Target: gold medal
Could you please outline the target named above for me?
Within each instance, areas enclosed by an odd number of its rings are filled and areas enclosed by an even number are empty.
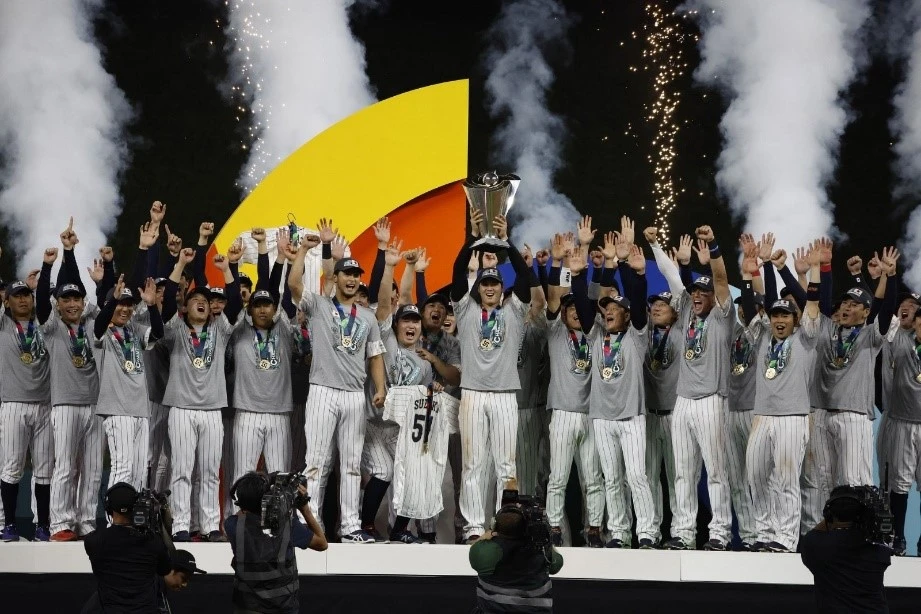
[[[203,369],[205,366],[205,360],[201,357],[197,357],[193,359],[193,366],[198,369]]]
[[[651,370],[653,371],[657,371],[661,369],[661,361],[657,360],[653,360],[651,363]]]
[[[834,366],[838,368],[840,368],[844,366],[845,362],[843,358],[835,358],[833,362]]]
[[[23,352],[22,354],[21,352],[20,358],[21,362],[27,365],[31,364],[32,363],[34,359],[31,353],[27,352]]]
[[[611,378],[612,377],[614,372],[612,368],[608,367],[606,367],[602,369],[602,377],[606,380]]]
[[[583,359],[580,359],[576,360],[575,365],[578,370],[584,371],[588,365],[588,361]]]
[[[490,350],[492,347],[492,342],[488,339],[482,339],[480,345],[480,347],[484,350]]]
[[[81,356],[72,356],[72,361],[73,365],[77,368],[82,368],[85,364],[85,359]]]
[[[687,360],[693,360],[695,356],[695,354],[694,350],[690,349],[688,349],[685,354],[686,361]]]
[[[921,373],[919,373],[915,378],[917,382],[921,383]]]
[[[268,370],[270,366],[270,363],[268,359],[263,359],[259,361],[259,368],[262,370]]]
[[[341,339],[341,343],[343,347],[347,349],[351,349],[353,346],[353,341],[351,336],[343,336]]]
[[[132,360],[128,360],[124,362],[124,370],[129,373],[131,373],[135,371],[136,367],[135,363]]]
[[[772,367],[769,367],[765,372],[765,377],[769,380],[773,380],[777,375],[778,374],[776,369]]]
[[[732,371],[734,375],[740,375],[744,373],[746,369],[746,365],[741,364],[733,366],[733,371]]]

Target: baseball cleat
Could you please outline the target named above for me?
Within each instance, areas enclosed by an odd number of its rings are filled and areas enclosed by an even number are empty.
[[[480,537],[481,536],[473,534],[466,538],[465,543],[467,545],[471,545],[477,541]]]
[[[372,537],[375,543],[388,543],[389,540],[383,536],[380,532],[373,528],[363,528],[362,530],[366,533]]]
[[[179,531],[172,536],[172,542],[190,542],[191,538],[188,531]]]
[[[727,551],[727,545],[720,541],[716,539],[711,539],[703,545],[702,549],[709,551]]]
[[[744,552],[749,552],[753,551],[753,544],[744,541],[740,543],[739,551]]]
[[[655,549],[656,545],[654,541],[648,538],[644,538],[639,540],[638,549]]]
[[[64,542],[77,541],[78,537],[74,531],[68,529],[64,529],[66,530],[58,531],[51,535],[50,541],[55,542]]]
[[[391,533],[390,538],[390,542],[394,543],[409,544],[419,544],[426,543],[419,539],[409,531],[401,531],[403,532]]]
[[[430,544],[436,544],[436,532],[429,533],[425,532],[420,532],[419,538],[424,542]]]
[[[5,526],[0,534],[0,539],[4,542],[15,542],[20,541],[19,533],[17,528],[14,524],[10,524]]]
[[[609,548],[630,549],[631,545],[627,542],[615,538],[611,540],[605,544],[605,548]]]
[[[375,539],[365,531],[361,530],[358,530],[341,537],[341,543],[346,544],[358,544],[375,543]]]
[[[773,541],[764,545],[764,551],[772,553],[790,553],[791,551],[787,547],[777,542]]]
[[[688,546],[678,537],[674,537],[663,543],[663,548],[667,550],[689,550]]]
[[[219,531],[215,530],[216,531],[211,531],[203,541],[205,541],[213,543],[226,542],[227,538]]]
[[[596,528],[597,529],[589,529],[586,533],[586,545],[591,548],[601,548],[606,547],[601,537],[600,530]]]
[[[563,543],[562,534],[560,527],[551,527],[551,542],[554,547],[562,547]]]
[[[51,534],[49,528],[45,526],[41,525],[36,525],[34,536],[34,541],[46,542],[50,541]]]

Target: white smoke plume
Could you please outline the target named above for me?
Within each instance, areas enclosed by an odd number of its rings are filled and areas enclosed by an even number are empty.
[[[580,216],[569,199],[554,188],[554,176],[563,165],[561,151],[567,132],[563,119],[547,109],[547,93],[556,78],[547,58],[551,53],[570,50],[565,37],[572,22],[560,3],[555,0],[512,0],[504,5],[498,18],[488,31],[489,47],[483,60],[489,72],[485,86],[488,97],[488,109],[492,118],[502,118],[502,123],[493,138],[493,155],[502,166],[498,171],[516,173],[522,180],[510,217],[514,224],[512,241],[520,247],[527,242],[535,250],[547,244],[553,233],[576,228]]]
[[[862,39],[862,27],[869,14],[866,0],[693,0],[685,7],[698,12],[702,28],[701,48],[702,62],[695,76],[704,84],[724,86],[730,103],[720,124],[725,146],[718,162],[717,184],[728,198],[733,214],[746,220],[746,230],[757,235],[770,231],[778,233],[787,247],[801,246],[818,236],[835,234],[832,210],[825,188],[835,169],[840,137],[849,118],[841,96],[858,72]]]
[[[904,0],[894,4],[889,28],[890,32],[895,28],[901,30],[901,36],[894,32],[893,40],[897,40],[899,45],[898,53],[905,61],[905,78],[897,89],[894,99],[895,114],[891,121],[891,130],[897,140],[893,148],[897,154],[896,169],[898,181],[895,191],[897,197],[910,199],[917,203],[921,194],[921,107],[918,103],[921,98],[921,0]],[[906,264],[905,281],[915,292],[921,288],[921,207],[917,207],[912,213],[906,226],[902,247],[904,251],[902,261]]]
[[[230,0],[228,4],[229,18],[228,35],[232,48],[231,59],[236,72],[233,79],[235,91],[249,104],[252,114],[250,157],[241,172],[239,183],[246,192],[250,191],[280,162],[306,142],[338,121],[376,101],[365,71],[364,45],[354,37],[349,24],[349,9],[355,0],[319,0],[283,2],[279,0]],[[369,0],[362,0],[363,6],[369,5]]]
[[[31,269],[40,268],[45,247],[60,247],[59,235],[73,214],[80,244],[75,251],[82,271],[105,242],[107,233],[113,231],[121,203],[117,178],[128,162],[128,149],[123,135],[132,110],[112,76],[105,71],[101,50],[94,39],[93,20],[102,5],[102,0],[56,0],[42,3],[31,0],[3,0],[0,4],[0,144],[4,166],[0,172],[0,218],[11,229],[11,245],[4,246],[6,254],[18,254],[18,275],[23,276]]]

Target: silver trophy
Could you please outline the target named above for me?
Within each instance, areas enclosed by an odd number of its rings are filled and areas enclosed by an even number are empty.
[[[479,226],[479,238],[472,246],[492,246],[498,248],[509,248],[508,242],[499,238],[494,226],[494,218],[498,215],[506,216],[511,208],[521,180],[518,176],[511,174],[499,175],[495,172],[487,172],[465,180],[463,187],[470,205],[483,214],[483,220]]]

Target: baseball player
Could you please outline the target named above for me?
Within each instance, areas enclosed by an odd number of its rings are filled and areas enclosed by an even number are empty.
[[[97,311],[95,307],[86,312],[85,293],[73,250],[77,237],[70,225],[61,235],[63,248],[62,281],[58,284],[56,313],[51,309],[50,292],[51,267],[57,254],[57,249],[46,250],[37,290],[37,311],[48,348],[51,373],[51,422],[54,446],[54,468],[51,482],[50,541],[73,541],[94,531],[96,527],[96,509],[102,469],[102,420],[94,413],[99,391],[97,367],[93,354],[91,337]]]
[[[123,276],[119,280],[94,323],[94,348],[99,370],[99,396],[96,406],[96,415],[101,416],[111,459],[109,483],[127,482],[138,488],[142,488],[147,478],[147,456],[149,441],[149,406],[139,401],[147,398],[144,354],[163,334],[162,320],[156,305],[156,286],[151,278],[139,296],[147,304],[150,326],[145,326],[133,321],[134,294],[125,287]]]
[[[202,516],[200,530],[211,541],[221,541],[218,495],[218,475],[223,437],[220,409],[227,406],[226,385],[224,367],[226,350],[234,324],[241,307],[238,285],[230,269],[230,259],[238,260],[243,251],[215,256],[214,265],[223,272],[228,302],[227,309],[216,319],[211,314],[209,302],[210,294],[206,287],[197,286],[185,296],[185,312],[183,317],[173,317],[166,326],[162,343],[170,353],[170,371],[163,403],[170,407],[168,427],[171,444],[171,482],[174,541],[190,541],[191,503],[191,481],[193,470],[197,463],[200,479],[199,507]],[[181,253],[168,282],[167,298],[175,293],[185,266],[194,260],[194,250],[186,248]]]
[[[600,532],[605,508],[602,471],[594,441],[595,435],[588,413],[592,366],[591,321],[583,328],[579,314],[578,296],[567,292],[561,280],[565,254],[562,238],[556,234],[551,245],[551,268],[548,280],[547,315],[549,319],[548,348],[550,367],[550,380],[546,405],[552,413],[549,426],[550,468],[547,489],[547,514],[551,527],[554,545],[563,546],[561,526],[564,514],[565,491],[574,459],[585,497],[588,519],[587,542],[592,547],[604,547]],[[584,252],[578,250],[568,262],[570,272],[575,277],[583,272],[585,265]]]
[[[487,456],[491,454],[497,476],[496,487],[498,504],[505,483],[515,478],[518,411],[516,396],[520,383],[516,366],[518,349],[522,341],[524,320],[531,297],[528,269],[518,249],[508,248],[508,257],[516,273],[514,292],[503,304],[502,275],[494,268],[485,268],[471,291],[467,290],[467,266],[482,214],[471,208],[471,226],[473,230],[455,260],[451,293],[457,321],[458,337],[461,347],[461,400],[459,412],[459,428],[463,445],[463,485],[460,498],[461,511],[466,520],[465,537],[470,544],[482,534],[485,525]],[[504,216],[497,216],[493,222],[501,240],[507,240],[507,224]]]
[[[336,293],[331,297],[304,292],[299,306],[309,320],[313,352],[310,377],[311,387],[305,414],[307,449],[305,468],[311,507],[315,515],[321,504],[320,490],[324,467],[330,458],[333,439],[337,441],[340,464],[340,499],[341,509],[340,532],[343,543],[373,543],[374,538],[361,528],[359,517],[360,483],[360,467],[366,427],[364,386],[367,375],[371,375],[375,388],[372,402],[375,407],[382,407],[386,396],[383,354],[384,349],[374,313],[354,303],[362,270],[357,260],[344,258],[335,263],[332,277]],[[305,256],[310,246],[302,239],[289,279],[292,295],[300,295]],[[320,220],[320,236],[325,257],[336,234],[326,220]]]
[[[711,228],[704,225],[696,230],[697,237],[707,243],[713,277],[699,276],[682,294],[678,308],[680,328],[685,350],[680,361],[676,403],[672,416],[672,432],[676,469],[676,508],[673,513],[672,538],[664,544],[666,548],[682,550],[694,547],[696,538],[697,486],[702,459],[707,469],[708,487],[713,516],[709,526],[709,539],[703,548],[709,550],[725,550],[731,539],[731,514],[726,453],[724,446],[726,403],[730,365],[728,354],[734,321],[733,304],[730,296],[725,264]]]
[[[780,298],[770,305],[766,316],[760,314],[751,319],[745,333],[754,350],[754,358],[745,368],[755,373],[754,417],[747,446],[745,468],[754,506],[756,534],[752,549],[773,552],[794,552],[799,538],[801,504],[800,479],[809,431],[809,389],[814,366],[817,329],[816,325],[819,308],[820,265],[817,250],[812,250],[809,282],[804,325],[800,327],[797,309],[793,301]],[[753,313],[756,308],[756,297],[751,284],[752,274],[758,272],[756,249],[751,245],[743,257],[742,313]]]
[[[32,271],[27,282],[17,281],[8,286],[5,313],[0,319],[0,372],[3,376],[0,398],[0,448],[3,460],[0,475],[0,497],[3,503],[5,524],[0,539],[7,542],[19,540],[19,532],[15,522],[18,493],[28,451],[31,450],[38,521],[36,540],[48,542],[50,517],[50,484],[52,476],[54,456],[50,401],[50,361],[42,327],[33,314],[35,303],[32,290],[37,282],[38,271]]]

